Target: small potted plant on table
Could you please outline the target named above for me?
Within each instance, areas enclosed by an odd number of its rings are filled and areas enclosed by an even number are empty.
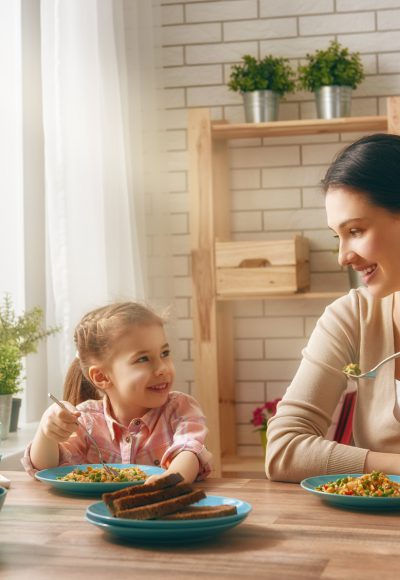
[[[42,328],[43,312],[38,306],[18,316],[15,314],[10,295],[6,295],[0,305],[0,411],[1,439],[7,438],[9,431],[13,396],[21,391],[21,387],[23,364],[23,358],[28,354],[37,352],[38,345],[41,340],[59,331],[58,327],[46,329]],[[19,409],[19,405],[14,406]]]
[[[294,73],[290,66],[288,59],[279,57],[267,56],[262,59],[257,59],[249,55],[243,55],[242,63],[231,67],[231,73],[228,87],[233,91],[240,92],[243,98],[246,122],[262,122],[277,121],[280,99],[287,93],[293,92],[295,88]]]
[[[350,53],[348,49],[342,46],[336,41],[332,41],[326,50],[318,50],[311,54],[307,54],[307,63],[298,67],[298,83],[300,88],[314,92],[318,117],[327,119],[350,116],[351,112],[351,104],[352,90],[356,88],[365,77],[363,67],[359,53]]]

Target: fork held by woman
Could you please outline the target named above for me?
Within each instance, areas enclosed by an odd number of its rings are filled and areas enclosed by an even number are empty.
[[[368,371],[363,373],[357,374],[349,372],[345,370],[343,371],[348,377],[356,379],[365,378],[375,378],[376,374],[376,372],[380,367],[388,362],[393,359],[400,357],[400,351],[389,356],[378,363],[378,364]]]

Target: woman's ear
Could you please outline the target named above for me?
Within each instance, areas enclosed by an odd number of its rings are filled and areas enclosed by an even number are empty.
[[[91,381],[96,387],[102,390],[105,390],[110,387],[112,383],[110,379],[102,368],[98,366],[91,366],[88,370],[88,374]]]

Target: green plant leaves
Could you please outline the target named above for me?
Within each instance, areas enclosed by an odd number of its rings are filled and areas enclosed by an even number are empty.
[[[300,88],[314,92],[323,86],[349,86],[354,89],[358,86],[365,77],[363,67],[359,53],[350,53],[348,49],[343,47],[336,41],[332,41],[327,50],[318,50],[313,54],[307,54],[307,64],[299,66],[298,70],[299,74],[298,83]]]
[[[242,57],[243,63],[238,65],[232,65],[231,70],[230,81],[227,86],[234,91],[245,92],[249,92],[257,90],[271,90],[283,95],[289,92],[293,92],[295,87],[294,74],[290,66],[288,59],[278,57],[274,57],[270,55],[260,60],[247,54]]]
[[[43,312],[41,308],[37,307],[25,312],[19,316],[15,314],[11,299],[8,293],[0,304],[0,394],[14,394],[22,390],[19,386],[21,381],[22,361],[21,359],[28,354],[37,352],[39,342],[43,339],[58,332],[60,328],[55,326],[48,329],[42,328]]]

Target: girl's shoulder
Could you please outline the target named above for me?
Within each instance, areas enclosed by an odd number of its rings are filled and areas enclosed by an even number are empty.
[[[173,407],[185,407],[189,409],[194,407],[199,408],[199,404],[195,398],[188,394],[183,392],[177,391],[170,391],[167,404]]]
[[[99,413],[97,412],[103,413],[103,399],[91,399],[78,404],[76,407],[78,410],[87,413]]]

